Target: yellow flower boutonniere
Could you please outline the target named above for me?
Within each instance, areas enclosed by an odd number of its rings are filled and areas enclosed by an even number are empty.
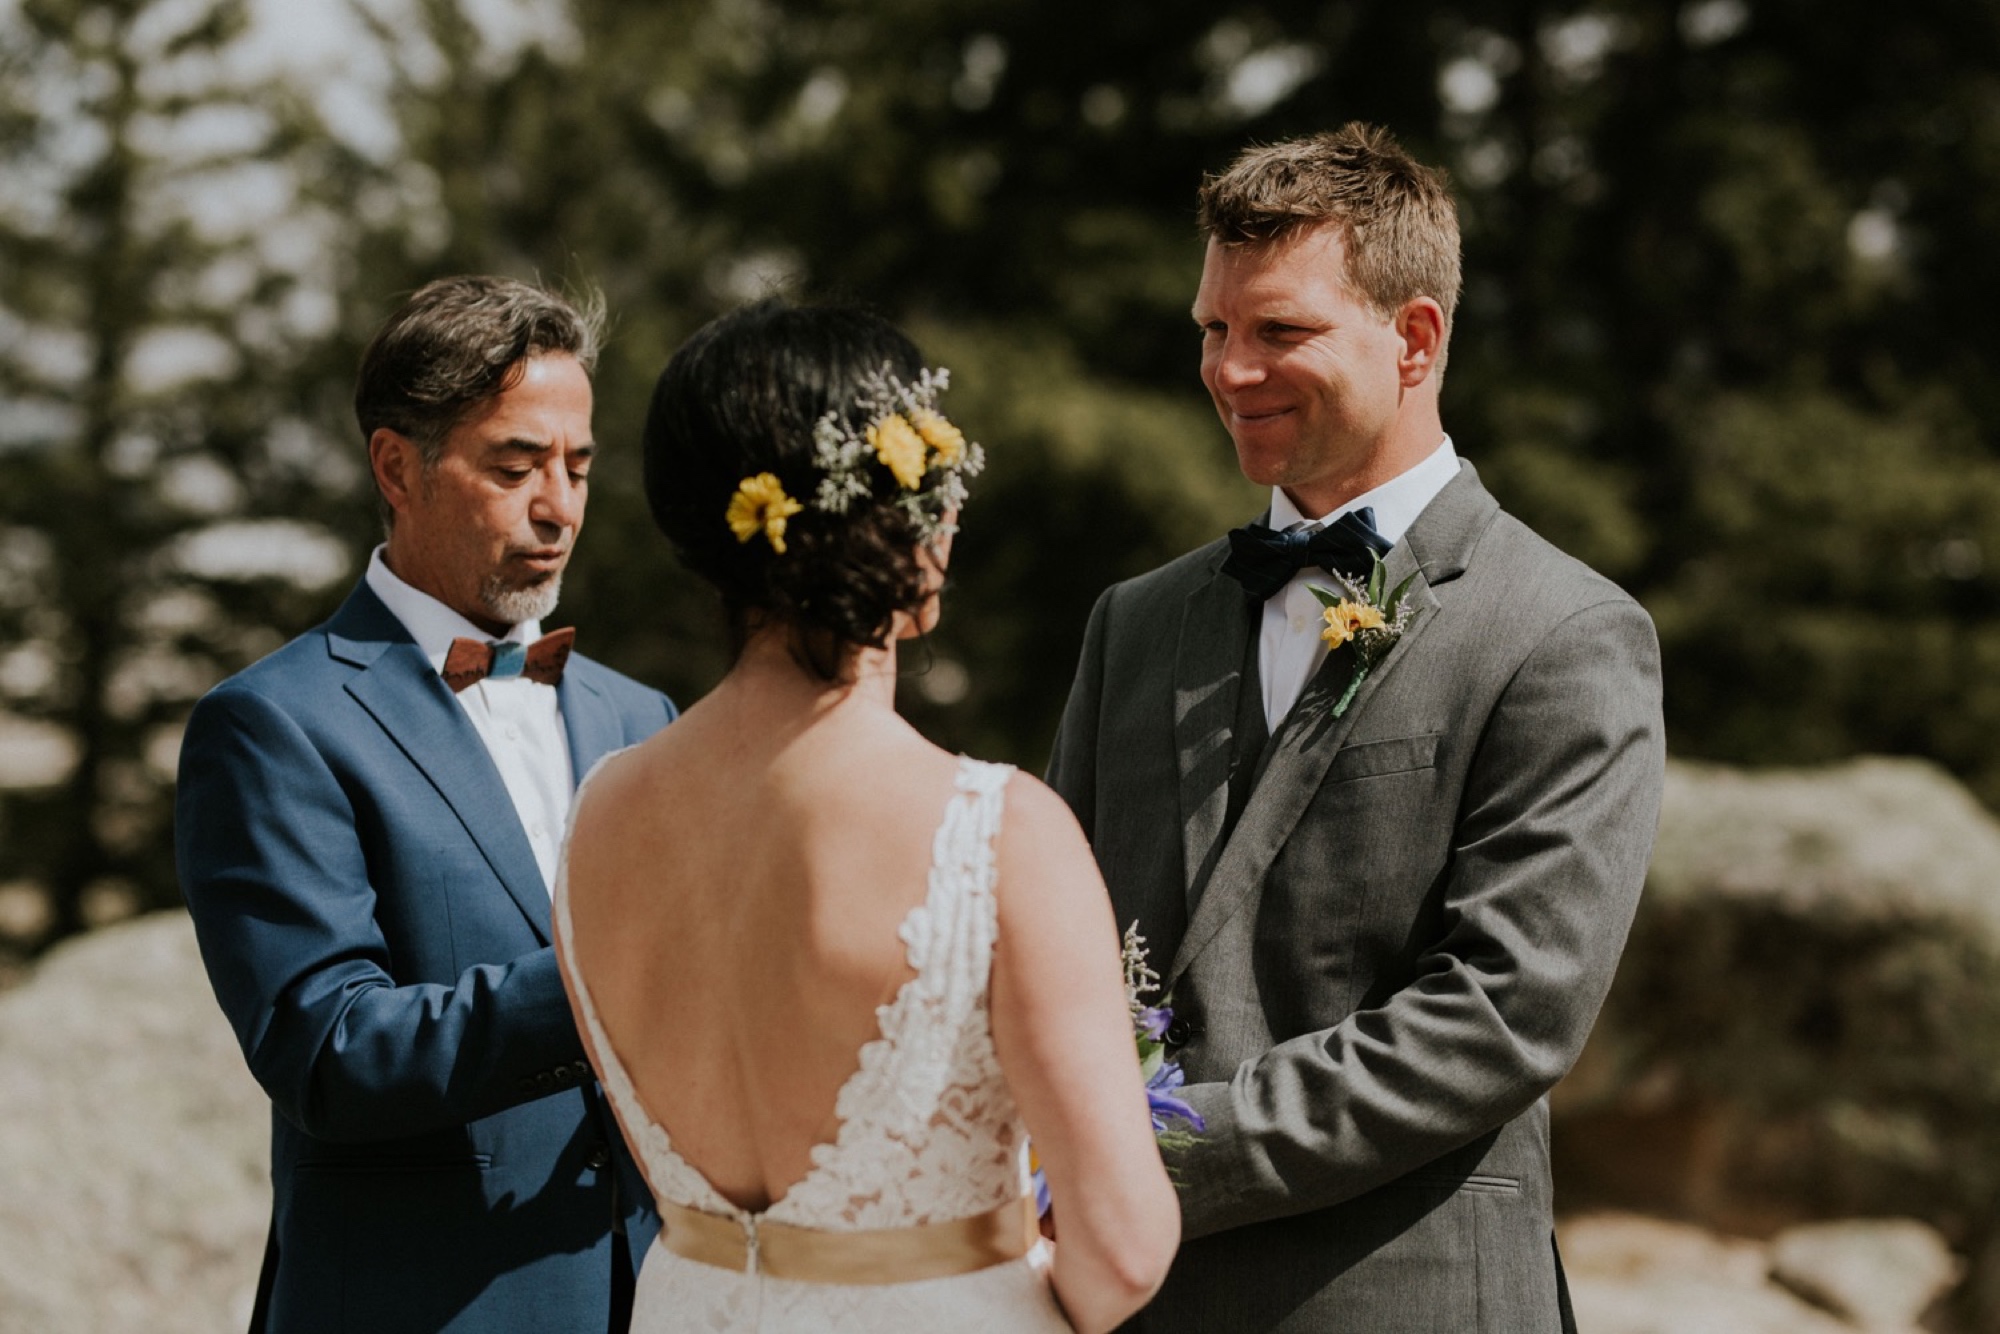
[[[867,442],[903,488],[912,491],[919,489],[928,466],[928,449],[924,438],[905,416],[895,413],[868,427],[865,436]]]
[[[1338,590],[1309,584],[1309,589],[1323,607],[1321,637],[1333,652],[1351,643],[1359,658],[1342,697],[1332,707],[1331,716],[1338,718],[1352,702],[1363,680],[1401,637],[1415,611],[1403,598],[1415,576],[1414,572],[1384,598],[1385,568],[1378,555],[1365,585],[1337,572],[1333,574]]]
[[[1320,636],[1331,649],[1337,649],[1353,639],[1359,631],[1382,629],[1386,623],[1382,611],[1374,606],[1342,598],[1338,603],[1323,609],[1324,628]]]
[[[766,472],[744,479],[739,485],[728,506],[726,517],[729,526],[739,542],[747,542],[762,532],[775,553],[782,554],[786,551],[785,534],[788,518],[800,512],[803,507],[786,493],[780,480],[772,473]]]

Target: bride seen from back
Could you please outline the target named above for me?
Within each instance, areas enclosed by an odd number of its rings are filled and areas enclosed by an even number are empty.
[[[657,384],[645,431],[646,488],[655,517],[686,567],[718,588],[738,651],[719,685],[665,732],[604,762],[579,794],[556,902],[559,952],[580,1026],[664,1218],[640,1276],[634,1334],[698,1328],[930,1330],[947,1321],[982,1330],[1108,1330],[1138,1309],[1160,1283],[1179,1238],[1179,1211],[1152,1136],[1119,967],[1119,936],[1090,850],[1066,805],[1033,777],[948,755],[896,714],[897,644],[935,626],[955,518],[981,457],[937,407],[945,381],[891,325],[862,311],[769,300],[711,322],[676,353]],[[1051,1263],[1021,1208],[1028,1133],[1049,1181],[1061,1235]]]

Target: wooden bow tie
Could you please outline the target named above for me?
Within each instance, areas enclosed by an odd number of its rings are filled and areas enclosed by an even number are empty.
[[[448,686],[456,693],[483,679],[522,677],[548,685],[558,684],[572,650],[575,633],[574,628],[563,628],[544,636],[530,646],[515,642],[490,643],[467,638],[454,638],[447,654],[441,675]]]

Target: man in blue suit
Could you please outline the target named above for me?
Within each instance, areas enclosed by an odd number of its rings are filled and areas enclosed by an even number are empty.
[[[389,527],[360,584],[332,619],[217,687],[195,709],[183,742],[176,816],[178,869],[212,983],[254,1074],[273,1100],[273,1223],[251,1329],[407,1333],[624,1330],[634,1267],[658,1226],[576,1034],[550,945],[549,897],[574,784],[602,754],[645,738],[675,716],[667,698],[569,651],[569,630],[539,637],[583,517],[591,455],[591,381],[599,319],[531,285],[464,276],[426,285],[378,331],[363,360],[355,405]]]

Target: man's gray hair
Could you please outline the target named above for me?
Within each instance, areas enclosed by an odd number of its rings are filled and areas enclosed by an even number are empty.
[[[490,276],[462,275],[435,280],[415,292],[378,330],[364,353],[355,393],[355,412],[365,442],[382,427],[394,430],[415,443],[426,467],[436,466],[448,434],[482,404],[505,392],[521,374],[520,365],[531,356],[569,354],[589,373],[594,369],[605,323],[602,293],[590,292],[577,304],[530,283]]]

